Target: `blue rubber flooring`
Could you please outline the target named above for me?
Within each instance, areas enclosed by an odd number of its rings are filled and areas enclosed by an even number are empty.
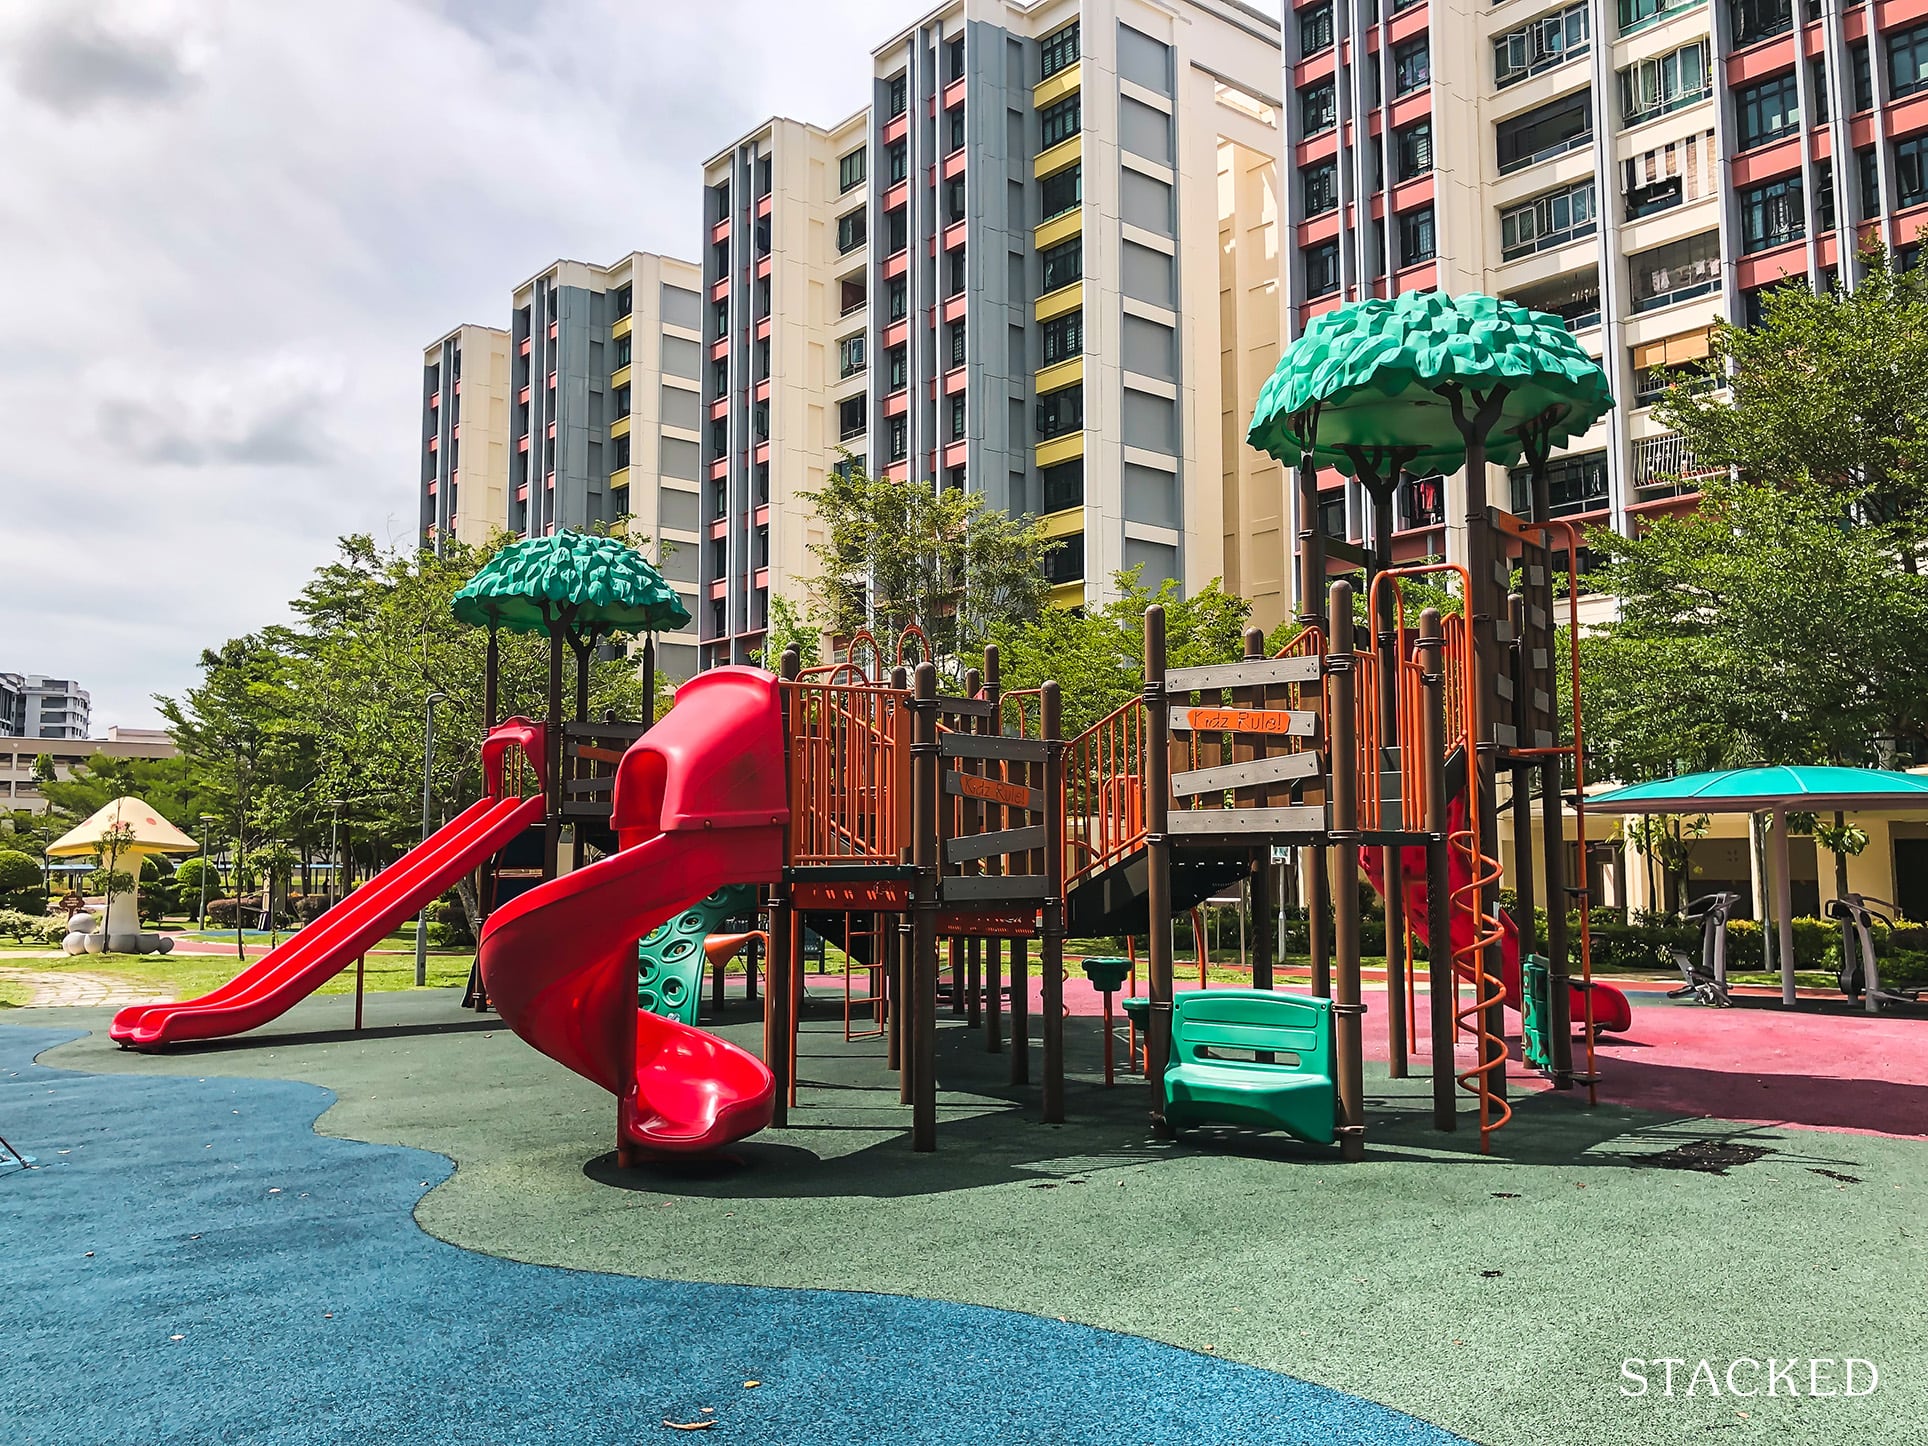
[[[1032,1316],[899,1297],[662,1282],[520,1264],[451,1247],[419,1230],[411,1209],[452,1167],[432,1153],[319,1137],[310,1126],[333,1096],[299,1082],[86,1075],[38,1067],[32,1056],[76,1034],[71,1030],[0,1028],[0,1132],[38,1166],[0,1165],[0,1435],[9,1444],[382,1442],[386,1446],[559,1442],[595,1446],[682,1439],[662,1422],[715,1421],[698,1440],[752,1442],[1106,1443],[1444,1443],[1462,1439],[1379,1405],[1284,1376],[1129,1337]]]

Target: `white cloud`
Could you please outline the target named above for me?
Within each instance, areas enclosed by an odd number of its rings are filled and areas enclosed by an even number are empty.
[[[871,47],[927,9],[911,0],[729,0],[697,6],[605,0],[334,0],[328,5],[264,5],[255,0],[12,0],[0,20],[0,133],[8,136],[8,165],[0,171],[0,265],[9,279],[10,346],[0,350],[0,517],[15,622],[0,667],[75,676],[95,693],[97,723],[153,724],[149,695],[187,687],[202,648],[285,617],[285,601],[345,531],[404,537],[413,525],[420,347],[460,321],[504,322],[513,285],[559,256],[606,260],[636,249],[696,255],[701,162],[769,113],[833,122],[862,102]],[[176,580],[155,597],[112,572],[123,543]]]

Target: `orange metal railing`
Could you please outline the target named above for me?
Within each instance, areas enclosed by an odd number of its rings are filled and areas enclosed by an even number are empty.
[[[862,862],[896,863],[909,840],[910,707],[908,693],[862,681],[842,681],[858,671],[848,663],[782,684],[786,702],[791,800],[791,863],[799,865]]]
[[[1147,767],[1147,716],[1143,698],[1131,699],[1066,744],[1063,789],[1068,857],[1066,869],[1068,889],[1081,879],[1099,873],[1142,846],[1146,835],[1141,783]]]

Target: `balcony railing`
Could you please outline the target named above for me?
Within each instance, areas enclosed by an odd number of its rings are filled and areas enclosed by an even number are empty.
[[[1687,445],[1685,438],[1676,432],[1635,440],[1632,447],[1631,480],[1640,501],[1647,501],[1697,492],[1699,479],[1718,474],[1720,469],[1702,466]]]

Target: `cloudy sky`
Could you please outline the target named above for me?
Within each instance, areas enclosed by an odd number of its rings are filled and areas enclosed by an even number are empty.
[[[458,322],[506,325],[511,288],[558,256],[607,261],[634,249],[695,256],[701,161],[770,113],[833,121],[860,104],[872,46],[929,8],[923,0],[547,0],[5,0],[0,22],[0,270],[8,279],[9,345],[0,352],[0,561],[9,626],[0,635],[0,669],[74,677],[93,692],[95,728],[156,725],[152,696],[191,684],[200,650],[285,616],[285,601],[343,532],[405,538],[413,524],[421,347]]]

